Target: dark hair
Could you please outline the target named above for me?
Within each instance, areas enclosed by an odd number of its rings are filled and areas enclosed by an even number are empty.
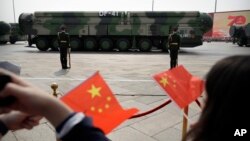
[[[174,31],[176,32],[178,29],[178,27],[174,27],[173,30]]]
[[[61,25],[60,28],[60,30],[66,30],[66,26],[65,25]]]
[[[236,129],[247,129],[246,124],[250,118],[248,112],[248,117],[246,112],[249,111],[249,101],[248,96],[250,88],[250,56],[239,55],[225,58],[217,62],[211,69],[206,76],[207,80],[206,79],[205,87],[207,95],[207,99],[203,110],[198,121],[191,130],[187,133],[187,139],[194,141],[215,141],[224,140],[229,137],[233,137]]]

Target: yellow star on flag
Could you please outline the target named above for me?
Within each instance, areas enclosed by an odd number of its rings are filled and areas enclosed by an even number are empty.
[[[63,96],[61,100],[70,107],[74,110],[78,112],[84,112],[85,114],[93,119],[93,126],[100,128],[105,134],[108,134],[120,124],[134,115],[138,110],[134,108],[128,109],[124,109],[115,96],[111,90],[108,85],[98,71],[96,73],[72,90],[67,94]]]
[[[91,89],[90,89],[86,92],[88,92],[92,95],[91,96],[92,99],[96,97],[96,96],[101,97],[100,91],[101,89],[101,87],[98,87],[98,89],[95,85],[91,85]]]
[[[168,83],[169,85],[169,83],[166,77],[161,77],[160,83],[165,87]]]

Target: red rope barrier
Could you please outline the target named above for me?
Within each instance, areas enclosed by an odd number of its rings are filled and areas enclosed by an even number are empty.
[[[171,99],[168,99],[167,101],[160,105],[152,109],[142,113],[140,113],[131,117],[130,119],[141,117],[147,115],[156,111],[162,108],[172,102]],[[201,104],[198,100],[197,98],[195,101],[200,108],[201,108]]]
[[[168,99],[167,101],[160,105],[155,108],[152,109],[143,113],[140,113],[131,117],[130,119],[141,117],[147,115],[156,111],[162,108],[170,103],[171,103],[171,99]]]
[[[197,98],[195,101],[200,108],[201,108],[201,104]]]

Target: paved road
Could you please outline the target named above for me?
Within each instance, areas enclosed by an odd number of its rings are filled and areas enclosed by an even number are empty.
[[[169,68],[169,55],[158,51],[148,53],[134,52],[123,53],[115,52],[86,52],[73,52],[71,55],[72,63],[71,61],[72,68],[68,71],[61,70],[59,57],[59,53],[50,51],[46,52],[40,52],[34,47],[26,47],[27,43],[23,42],[19,42],[14,45],[0,45],[0,61],[9,61],[21,66],[21,77],[43,89],[49,93],[53,93],[49,85],[54,82],[58,83],[59,87],[58,89],[60,93],[64,94],[79,84],[94,73],[99,70],[101,74],[107,82],[124,108],[137,107],[142,112],[146,111],[155,107],[167,100],[168,98],[165,94],[152,79],[152,75],[165,70]],[[181,137],[182,121],[182,111],[177,108],[175,104],[171,103],[162,109],[152,114],[140,118],[128,120],[123,123],[111,133],[107,136],[114,141],[136,141],[140,140],[147,141],[180,141]],[[182,48],[179,55],[179,64],[183,65],[194,75],[204,78],[207,72],[216,61],[227,56],[241,54],[250,54],[250,48],[236,46],[230,43],[213,42],[215,43],[206,43],[202,46],[194,48]],[[25,130],[9,132],[3,141],[55,141],[54,128],[44,118],[39,125],[30,131]],[[189,117],[192,123],[199,117],[200,109],[194,102],[190,107]]]

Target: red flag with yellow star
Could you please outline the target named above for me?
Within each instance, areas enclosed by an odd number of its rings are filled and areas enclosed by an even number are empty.
[[[181,65],[174,68],[157,74],[153,76],[154,78],[157,82],[164,90],[170,97],[181,109],[185,107],[192,102],[198,98],[201,94],[204,88],[204,81],[200,79],[197,77],[193,76]]]
[[[99,73],[100,72],[96,72],[96,73],[78,86],[72,90],[67,94],[61,98],[61,100],[77,112],[84,112],[84,114],[93,118],[93,122],[96,127],[98,127],[103,130],[105,134],[107,134],[124,121],[134,115],[134,114],[139,111],[135,108],[133,108],[126,110],[122,108],[110,89]]]

